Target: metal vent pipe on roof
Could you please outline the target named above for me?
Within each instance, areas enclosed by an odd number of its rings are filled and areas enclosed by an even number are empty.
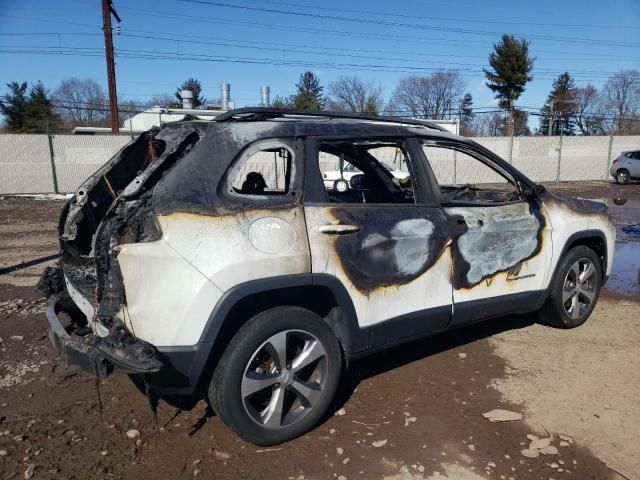
[[[229,109],[230,99],[230,84],[228,83],[221,83],[220,89],[221,91],[221,105],[222,109],[226,110]]]
[[[260,88],[261,106],[264,107],[269,107],[270,105],[270,87],[268,86],[261,86]]]
[[[193,109],[193,100],[194,96],[192,91],[190,90],[186,90],[186,89],[181,91],[182,105],[184,109]]]

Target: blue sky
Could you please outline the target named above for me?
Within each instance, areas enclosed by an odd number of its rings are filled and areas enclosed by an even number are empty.
[[[187,76],[201,80],[206,98],[218,99],[220,82],[231,82],[231,94],[238,107],[259,103],[259,85],[271,85],[272,96],[292,94],[300,71],[312,69],[325,85],[343,74],[354,74],[382,85],[388,97],[399,79],[411,73],[429,73],[437,69],[456,69],[462,72],[476,107],[490,108],[495,103],[481,73],[493,44],[504,33],[511,33],[531,39],[531,53],[537,57],[533,80],[517,104],[539,108],[544,102],[554,77],[566,70],[573,74],[579,86],[590,82],[599,88],[612,72],[640,67],[640,0],[562,0],[480,1],[408,0],[394,3],[380,0],[307,2],[303,0],[224,0],[199,3],[177,0],[113,0],[122,19],[121,34],[115,36],[118,92],[121,99],[146,99],[155,94],[172,93]],[[0,0],[0,95],[9,81],[42,81],[52,90],[67,76],[92,77],[107,86],[99,0]],[[48,54],[32,53],[46,48]],[[186,60],[185,55],[199,60]]]

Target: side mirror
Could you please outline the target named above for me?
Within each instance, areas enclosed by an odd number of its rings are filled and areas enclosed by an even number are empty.
[[[531,201],[531,200],[535,200],[545,191],[545,187],[539,184],[534,184],[533,186],[525,188],[524,192],[523,192],[525,196],[525,199]]]
[[[356,191],[364,191],[368,190],[368,182],[366,176],[363,174],[357,174],[352,176],[349,182],[350,184],[350,188]]]

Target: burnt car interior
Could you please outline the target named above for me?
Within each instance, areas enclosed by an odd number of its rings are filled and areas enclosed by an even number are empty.
[[[319,145],[319,151],[338,158],[341,164],[341,171],[344,170],[344,166],[350,164],[361,172],[350,178],[349,188],[346,192],[326,191],[329,203],[415,203],[415,196],[411,176],[401,180],[394,177],[379,159],[375,155],[374,149],[390,148],[402,152],[403,158],[407,157],[402,145],[395,142],[371,141],[349,141],[341,140],[333,142],[324,142]]]
[[[463,150],[452,145],[426,141],[422,144],[424,153],[440,187],[443,203],[480,203],[484,204],[512,202],[522,200],[522,196],[513,177],[507,172],[501,169],[496,165],[473,150]],[[450,164],[455,162],[455,174],[452,179]]]

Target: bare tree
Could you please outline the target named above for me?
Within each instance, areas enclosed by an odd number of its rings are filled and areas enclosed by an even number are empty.
[[[383,95],[383,88],[372,81],[365,82],[355,76],[341,76],[335,81],[330,83],[328,87],[329,98],[327,106],[329,110],[347,112],[355,112],[378,113],[383,109],[384,102]]]
[[[172,108],[182,106],[176,101],[175,97],[167,93],[163,94],[157,94],[151,97],[146,101],[144,102],[144,106],[150,108],[155,106]]]
[[[392,102],[397,108],[402,109],[413,116],[422,116],[426,118],[439,119],[450,118],[453,113],[457,113],[465,88],[465,83],[458,71],[442,71],[426,76],[411,76],[401,79],[393,94]]]
[[[53,93],[53,101],[57,112],[69,123],[75,126],[91,126],[100,125],[108,118],[109,104],[107,95],[103,87],[95,79],[71,77],[62,81]]]
[[[593,85],[589,84],[584,87],[580,87],[575,90],[574,105],[573,103],[574,111],[573,112],[575,124],[582,135],[591,135],[604,134],[603,116],[601,106],[601,98],[596,88]]]
[[[613,117],[611,128],[612,132],[618,134],[631,134],[640,131],[640,72],[636,70],[624,70],[617,73],[608,80],[603,89],[602,94],[602,100],[607,114]]]
[[[503,112],[495,112],[476,113],[474,117],[472,129],[473,136],[501,136],[503,132],[505,121]]]

